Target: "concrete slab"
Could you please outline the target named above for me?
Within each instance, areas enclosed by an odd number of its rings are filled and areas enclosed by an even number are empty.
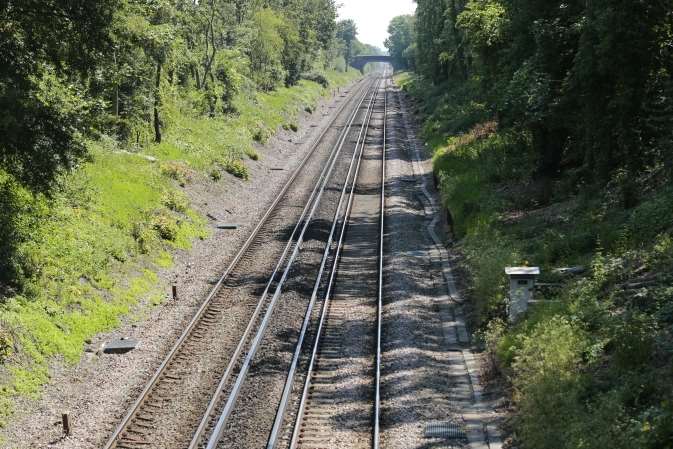
[[[137,347],[139,342],[137,340],[128,338],[121,338],[123,339],[114,340],[105,344],[103,350],[104,353],[109,354],[123,354],[129,352]]]

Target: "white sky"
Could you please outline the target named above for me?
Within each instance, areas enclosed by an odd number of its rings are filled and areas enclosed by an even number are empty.
[[[355,20],[358,30],[358,38],[361,42],[373,45],[385,50],[384,41],[388,37],[387,28],[392,18],[399,15],[408,14],[413,14],[416,8],[416,3],[412,0],[338,0],[337,4],[341,3],[343,5],[339,10],[339,19],[351,19]]]

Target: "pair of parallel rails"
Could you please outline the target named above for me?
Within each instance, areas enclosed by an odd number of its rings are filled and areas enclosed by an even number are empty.
[[[347,120],[331,150],[299,217],[257,302],[248,323],[226,365],[216,387],[207,386],[213,393],[188,447],[214,449],[218,446],[262,341],[291,270],[299,254],[310,224],[313,220],[331,176],[353,129],[361,108],[366,104],[366,110],[337,206],[301,331],[274,424],[268,440],[268,448],[276,448],[281,442],[282,429],[287,429],[288,405],[292,400],[294,380],[307,336],[311,331],[311,316],[320,292],[327,290],[315,335],[309,370],[313,369],[318,356],[324,322],[339,263],[339,258],[356,189],[359,170],[381,84],[386,82],[379,78],[361,82],[351,100],[344,102],[323,132],[317,137],[308,153],[290,177],[173,347],[111,436],[104,448],[136,449],[158,446],[145,438],[171,395],[180,394],[179,386],[182,375],[195,364],[190,354],[198,354],[199,345],[217,345],[218,341],[204,341],[226,311],[226,292],[240,286],[246,277],[241,275],[250,261],[253,250],[269,241],[276,231],[272,230],[275,216],[287,200],[286,196],[320,146],[327,134],[344,112],[348,113]],[[377,317],[374,327],[376,334],[374,413],[372,420],[372,447],[378,448],[380,404],[380,359],[384,212],[385,202],[385,124],[387,93],[387,85],[383,95],[383,133],[380,205],[379,262]],[[310,371],[300,399],[293,399],[300,409],[290,442],[293,448],[297,446],[299,425],[305,404],[310,401]],[[331,268],[327,288],[322,280],[330,264]],[[349,112],[347,106],[354,102],[355,106]]]

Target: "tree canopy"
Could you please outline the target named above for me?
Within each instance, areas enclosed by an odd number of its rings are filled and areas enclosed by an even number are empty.
[[[116,0],[89,1],[84,0],[17,1],[4,1],[0,9],[0,121],[0,165],[12,173],[23,182],[37,189],[45,190],[60,167],[69,167],[85,152],[79,134],[88,116],[99,109],[100,104],[85,95],[95,82],[97,71],[102,65],[105,53],[111,49],[110,24],[119,4]]]
[[[385,45],[394,61],[394,66],[403,69],[413,68],[415,64],[414,40],[415,34],[415,17],[410,15],[406,15],[396,17],[392,20],[388,28],[389,38],[385,41]]]
[[[243,90],[258,89],[266,91],[297,84],[302,77],[330,68],[345,68],[357,44],[357,31],[351,20],[337,24],[337,6],[334,0],[162,0],[7,0],[0,8],[0,169],[34,191],[48,192],[61,171],[73,168],[86,153],[84,140],[105,133],[128,145],[138,145],[150,138],[160,143],[163,129],[168,125],[163,98],[167,93],[191,92],[197,112],[211,116],[235,112],[234,96]]]
[[[673,10],[668,2],[658,1],[649,2],[614,0],[579,1],[513,0],[418,0],[414,40],[410,44],[406,38],[411,22],[408,17],[396,17],[390,25],[391,35],[387,44],[393,56],[403,61],[405,48],[414,53],[417,73],[436,85],[462,86],[485,105],[491,115],[498,118],[503,125],[516,127],[529,133],[539,157],[538,176],[552,180],[564,173],[571,173],[578,182],[607,183],[623,170],[635,174],[660,170],[665,166],[670,174],[673,158],[670,144],[673,139]],[[626,176],[633,192],[637,191],[638,176]]]

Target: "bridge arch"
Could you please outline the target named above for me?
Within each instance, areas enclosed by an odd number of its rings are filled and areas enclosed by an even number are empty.
[[[392,65],[393,61],[392,57],[384,55],[360,55],[352,58],[351,62],[351,66],[361,71],[363,70],[367,63],[381,62],[388,63]]]

